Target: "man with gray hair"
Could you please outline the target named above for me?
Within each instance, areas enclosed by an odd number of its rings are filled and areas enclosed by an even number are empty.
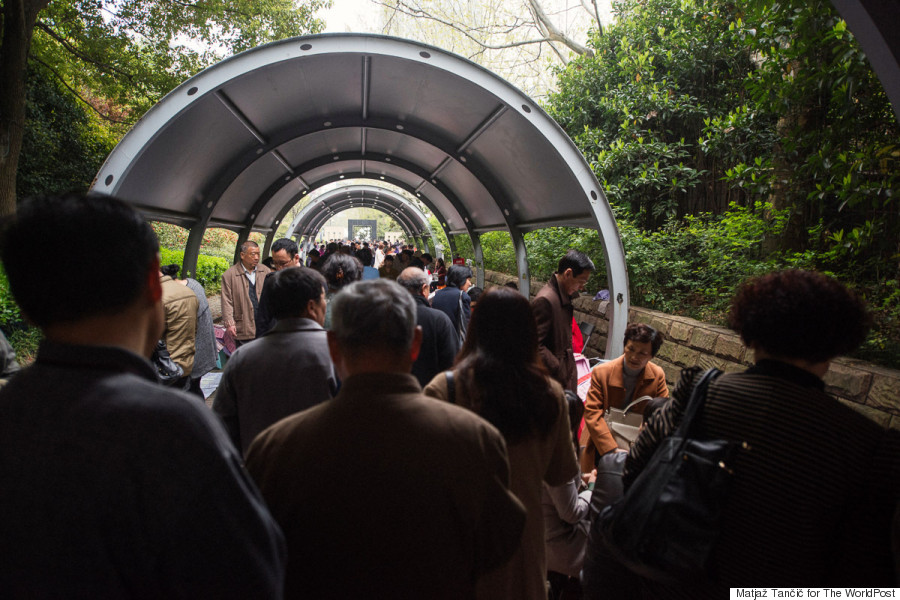
[[[410,370],[421,348],[422,330],[416,324],[416,306],[412,296],[395,282],[381,279],[356,282],[346,287],[333,300],[332,329],[327,333],[329,350],[343,385],[334,399],[287,418],[257,436],[246,455],[246,466],[287,538],[289,560],[286,578],[285,598],[472,598],[478,577],[504,563],[519,545],[525,510],[509,489],[508,459],[504,439],[497,429],[471,411],[425,396]],[[347,486],[337,488],[343,477]]]
[[[459,338],[448,316],[439,310],[432,308],[428,301],[431,279],[423,269],[408,266],[397,278],[397,283],[409,291],[416,303],[417,323],[422,329],[422,343],[419,355],[412,367],[412,373],[423,387],[428,384],[435,375],[451,368],[454,358],[460,347]]]
[[[257,242],[247,241],[241,245],[240,258],[237,262],[223,273],[221,280],[221,296],[222,318],[227,331],[233,338],[237,346],[257,338],[255,316],[259,306],[259,300],[266,276],[272,271],[260,262],[260,250]]]

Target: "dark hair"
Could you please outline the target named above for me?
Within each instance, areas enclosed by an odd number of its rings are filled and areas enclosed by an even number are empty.
[[[158,241],[152,229],[139,213],[123,202],[108,196],[69,194],[62,196],[36,198],[20,204],[17,216],[7,222],[0,244],[0,253],[13,296],[24,314],[39,327],[65,322],[75,322],[87,317],[118,312],[133,303],[146,288],[150,271],[158,277]],[[44,239],[52,239],[56,247],[69,249],[55,257],[52,272],[37,274],[29,249]],[[93,278],[86,286],[83,265],[103,265],[113,276]],[[63,290],[65,297],[59,298],[59,290]]]
[[[473,303],[477,302],[484,291],[482,287],[472,286],[467,290],[467,294],[468,294],[471,301]]]
[[[640,323],[632,323],[627,326],[625,330],[623,344],[627,344],[628,341],[651,344],[651,356],[656,356],[665,338],[664,334],[646,324]]]
[[[562,274],[568,269],[572,269],[573,275],[578,277],[584,270],[595,271],[595,266],[591,259],[584,253],[574,249],[569,249],[565,255],[558,262],[557,274]]]
[[[415,267],[424,270],[425,266],[425,264],[421,258],[419,257],[413,257],[408,266],[411,267]]]
[[[427,260],[428,261],[433,261],[433,257],[432,256],[430,253],[423,253],[421,256],[423,262]]]
[[[576,457],[580,452],[580,447],[578,434],[578,430],[581,423],[584,411],[584,402],[580,399],[578,395],[570,390],[564,390],[566,401],[569,421]]]
[[[367,246],[362,248],[356,252],[356,258],[365,266],[371,266],[374,257],[370,249]]]
[[[291,259],[298,254],[299,250],[297,243],[289,238],[281,238],[274,242],[271,248],[271,252],[274,256],[276,252],[284,250]]]
[[[748,280],[742,285],[734,298],[728,320],[729,326],[739,334],[748,347],[758,346],[774,356],[807,360],[814,363],[825,361],[854,350],[865,338],[871,323],[871,317],[862,300],[836,280],[819,273],[801,270],[785,270]]]
[[[325,279],[318,271],[305,267],[295,267],[281,270],[269,276],[273,282],[268,286],[269,292],[267,299],[269,310],[274,318],[279,319],[289,318],[302,316],[306,311],[309,300],[318,300],[327,286]]]
[[[168,265],[160,266],[160,270],[164,276],[168,276],[174,279],[176,278],[180,270],[180,266],[176,264],[170,264]]]
[[[532,436],[547,437],[559,415],[559,401],[553,396],[551,385],[538,353],[538,340],[536,324],[529,301],[522,295],[505,287],[495,287],[485,292],[479,300],[477,310],[473,310],[463,347],[456,361],[459,389],[471,402],[472,409],[494,425],[503,433],[509,445]]]
[[[472,271],[468,266],[458,265],[453,265],[448,270],[446,277],[446,286],[451,287],[462,288],[468,278],[472,278]]]
[[[339,290],[352,283],[361,279],[362,269],[362,264],[354,257],[346,254],[338,253],[329,256],[326,260],[320,271],[325,278],[330,289]]]
[[[320,257],[320,252],[316,249],[314,248],[309,251],[308,256],[311,257]]]

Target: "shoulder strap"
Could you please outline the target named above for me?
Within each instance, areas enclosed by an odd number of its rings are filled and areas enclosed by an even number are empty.
[[[705,403],[708,385],[723,373],[718,368],[711,368],[704,373],[698,382],[694,387],[685,410],[683,418],[678,428],[674,434],[686,439],[690,436],[695,419],[702,409]]]
[[[455,404],[455,387],[454,374],[452,370],[446,370],[445,374],[448,390],[448,402]]]

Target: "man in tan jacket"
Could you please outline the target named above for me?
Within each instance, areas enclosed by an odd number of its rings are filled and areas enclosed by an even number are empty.
[[[222,274],[221,300],[223,323],[238,346],[256,338],[255,312],[258,308],[265,278],[271,271],[260,263],[260,249],[256,242],[249,241],[242,243],[239,261]]]
[[[183,388],[187,383],[193,367],[195,350],[195,341],[197,322],[198,300],[193,291],[175,281],[169,276],[164,276],[160,270],[160,282],[162,290],[162,302],[165,314],[165,328],[163,335],[169,353],[173,361],[183,368],[184,374],[183,380],[173,383],[174,387]]]

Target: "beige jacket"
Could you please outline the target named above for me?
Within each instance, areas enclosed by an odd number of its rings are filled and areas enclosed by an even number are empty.
[[[196,295],[188,287],[177,282],[167,275],[159,279],[162,287],[162,299],[165,315],[165,329],[163,334],[169,354],[174,361],[183,368],[185,377],[192,372],[195,349],[195,340],[197,321],[198,301]]]
[[[222,319],[226,328],[235,325],[238,340],[253,340],[256,336],[255,313],[249,295],[249,281],[245,275],[242,264],[238,261],[237,263],[225,271],[222,276],[221,295]],[[255,269],[256,275],[255,287],[257,300],[259,300],[266,276],[272,271],[260,263]]]

